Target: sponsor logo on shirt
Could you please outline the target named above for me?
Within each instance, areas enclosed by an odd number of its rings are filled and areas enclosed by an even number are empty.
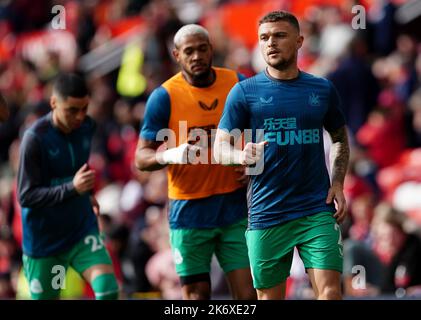
[[[48,152],[50,156],[50,157],[55,158],[57,158],[59,154],[59,149],[57,148],[55,149],[49,149]]]
[[[211,104],[210,106],[209,106],[203,102],[199,100],[198,103],[200,108],[204,110],[205,111],[211,111],[215,109],[216,109],[216,108],[218,104],[218,99],[215,99]]]
[[[308,102],[310,106],[320,106],[320,96],[314,93],[312,93],[309,95]]]
[[[299,144],[297,145],[306,144],[316,144],[320,142],[320,129],[302,129],[304,130],[297,129],[297,122],[295,117],[291,117],[289,118],[270,118],[264,119],[264,140],[271,142],[275,142],[281,146]]]
[[[273,101],[273,96],[270,96],[270,97],[266,99],[262,97],[260,97],[260,99],[261,103],[266,104],[271,104]]]

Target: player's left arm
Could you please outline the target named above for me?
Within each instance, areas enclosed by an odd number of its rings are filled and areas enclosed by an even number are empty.
[[[337,129],[328,131],[332,140],[331,154],[332,168],[332,184],[328,192],[326,203],[331,203],[334,199],[337,205],[337,210],[334,216],[338,222],[342,222],[344,220],[346,213],[346,202],[343,191],[344,182],[347,171],[349,160],[350,151],[346,126],[345,125]]]

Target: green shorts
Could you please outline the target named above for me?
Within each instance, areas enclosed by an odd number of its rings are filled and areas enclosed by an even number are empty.
[[[235,270],[250,267],[245,238],[245,233],[247,226],[247,219],[243,219],[239,222],[225,227],[206,229],[170,229],[170,239],[175,266],[177,274],[182,277],[211,272],[210,271],[211,260],[214,253],[215,254],[221,267],[225,273]]]
[[[65,281],[67,268],[71,266],[75,271],[81,275],[86,270],[94,265],[105,264],[112,264],[110,257],[103,243],[102,235],[100,236],[96,230],[86,236],[69,250],[63,253],[53,256],[38,258],[32,258],[23,254],[23,265],[25,276],[28,281],[32,299],[55,299],[59,298],[61,289],[65,289],[66,285]]]
[[[331,212],[321,212],[321,213],[310,215],[287,222],[267,229],[257,230],[247,230],[246,236],[254,287],[258,289],[269,288],[273,287],[285,281],[289,277],[293,256],[293,251],[296,246],[306,269],[321,269],[334,270],[342,272],[343,258],[342,238],[339,225]]]

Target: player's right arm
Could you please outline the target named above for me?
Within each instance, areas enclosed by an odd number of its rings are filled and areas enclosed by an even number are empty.
[[[237,83],[231,90],[227,97],[224,109],[223,114],[220,120],[215,138],[214,149],[214,156],[217,162],[224,165],[253,165],[259,161],[264,151],[264,146],[268,143],[264,141],[257,143],[250,142],[246,143],[243,150],[235,148],[235,146],[243,131],[250,122],[250,117],[247,104],[243,90],[239,84]]]
[[[189,158],[192,159],[199,148],[191,144],[186,143],[176,146],[175,137],[175,133],[168,129],[170,114],[170,98],[166,90],[162,87],[157,87],[152,93],[147,102],[145,112],[144,121],[139,138],[135,156],[135,165],[138,170],[147,171],[159,170],[169,164],[185,164],[190,163]],[[164,137],[169,138],[169,143],[164,143]],[[165,146],[169,146],[168,150]]]
[[[145,110],[144,119],[140,133],[135,155],[135,165],[138,170],[151,171],[158,170],[166,166],[164,163],[159,163],[159,159],[157,156],[159,152],[158,149],[163,143],[163,141],[158,141],[157,137],[160,130],[167,128],[170,120],[170,98],[168,92],[162,86],[155,89],[151,94],[147,101]]]
[[[162,142],[158,142],[144,139],[140,137],[137,145],[135,157],[135,165],[138,170],[146,171],[150,171],[159,170],[167,165],[163,163],[159,163],[158,158],[160,153],[156,150],[162,145]]]
[[[214,148],[214,156],[218,163],[225,165],[244,165],[244,166],[256,164],[261,158],[264,151],[264,146],[268,144],[267,140],[258,143],[248,142],[245,146],[243,150],[237,149],[233,144],[232,135],[225,130],[221,129],[218,129],[216,134]]]

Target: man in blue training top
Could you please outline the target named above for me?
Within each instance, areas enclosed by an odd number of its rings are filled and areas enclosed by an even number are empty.
[[[342,245],[339,223],[344,219],[346,205],[343,193],[343,184],[348,164],[349,152],[345,122],[337,92],[330,82],[299,70],[297,66],[297,53],[303,42],[296,17],[287,12],[278,11],[267,14],[260,20],[258,33],[261,52],[267,64],[266,70],[249,79],[236,84],[229,93],[217,132],[214,149],[215,157],[222,164],[255,165],[263,170],[251,176],[248,193],[249,211],[249,225],[246,236],[254,286],[260,299],[283,299],[285,295],[285,284],[290,271],[294,246],[298,249],[318,299],[341,299]],[[323,136],[323,127],[329,132],[333,141],[331,159],[333,163],[331,182],[325,163]],[[252,129],[252,142],[247,143],[243,150],[234,149],[229,138],[246,129]],[[259,131],[263,131],[265,139],[259,139]]]
[[[112,263],[99,234],[97,218],[99,207],[95,199],[90,193],[94,187],[95,173],[87,164],[90,152],[91,141],[95,128],[95,123],[87,114],[89,99],[88,91],[84,80],[76,74],[61,74],[55,81],[50,103],[52,111],[34,123],[24,134],[21,145],[18,178],[18,196],[22,209],[23,239],[23,265],[25,274],[29,284],[32,299],[59,299],[60,290],[65,288],[65,274],[68,266],[72,266],[91,286],[97,299],[118,299],[118,287],[114,274]]]

